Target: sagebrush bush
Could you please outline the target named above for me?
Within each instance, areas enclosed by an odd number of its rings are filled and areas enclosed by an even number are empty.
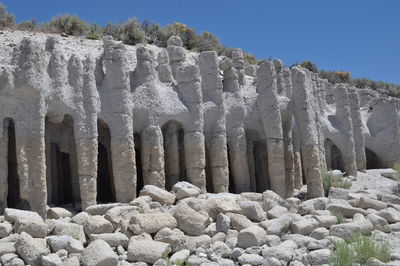
[[[5,6],[1,3],[0,4],[0,28],[8,28],[13,27],[15,23],[15,19],[14,15],[8,12]]]
[[[87,28],[87,24],[81,19],[76,15],[64,14],[66,15],[61,15],[57,17],[52,18],[49,25],[51,30],[55,32],[62,33],[64,33],[68,35],[73,35],[78,36],[82,35],[86,32]]]
[[[206,51],[216,51],[219,55],[222,51],[222,46],[220,42],[216,36],[211,33],[207,32],[203,32],[203,33],[197,36],[195,42],[194,46],[195,50],[199,52]]]
[[[35,30],[37,26],[36,20],[34,19],[30,20],[32,21],[24,21],[18,24],[17,27],[18,30],[31,31]]]
[[[318,69],[316,65],[317,64],[312,63],[314,62],[308,61],[302,61],[304,62],[300,63],[300,66],[304,67],[305,68],[306,68],[312,72],[317,73],[318,73]]]
[[[95,24],[91,24],[93,25],[90,25],[88,31],[86,33],[86,38],[89,39],[96,40],[101,39],[101,38],[103,34],[102,29],[99,25]]]
[[[337,220],[337,224],[341,224],[345,223],[345,221],[343,213],[339,212],[334,212],[333,214],[336,218]]]
[[[141,43],[146,43],[146,36],[140,24],[136,18],[131,18],[128,22],[123,24],[122,27],[121,39],[125,44],[134,45]]]

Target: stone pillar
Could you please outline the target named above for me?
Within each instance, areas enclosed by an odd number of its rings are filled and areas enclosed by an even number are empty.
[[[290,99],[292,99],[292,87],[291,72],[290,68],[284,67],[283,70],[283,74],[284,84],[286,96],[287,97]]]
[[[282,197],[286,197],[286,181],[285,170],[284,149],[281,114],[277,97],[277,90],[275,70],[272,62],[268,61],[260,65],[257,71],[257,90],[259,94],[257,100],[257,109],[259,110],[261,119],[263,123],[266,138],[268,154],[268,170],[270,178],[271,189]]]
[[[178,127],[176,123],[170,123],[164,130],[164,145],[165,165],[166,187],[167,190],[170,190],[175,183],[179,182],[180,172],[180,167],[179,144],[179,136]]]
[[[246,137],[244,128],[245,127],[241,126],[236,128],[231,131],[228,137],[229,155],[229,161],[232,172],[235,190],[235,193],[247,192],[250,191],[250,180],[248,164],[246,142]]]
[[[274,59],[273,62],[276,74],[277,92],[280,95],[286,95],[286,89],[284,75],[284,67],[283,62],[279,59]]]
[[[335,86],[334,93],[335,103],[336,107],[336,111],[335,116],[338,123],[339,131],[344,135],[342,145],[337,144],[341,146],[342,150],[341,149],[346,175],[357,176],[357,170],[355,148],[353,134],[353,127],[351,117],[350,104],[346,86],[343,84],[339,84]]]
[[[143,131],[141,135],[142,137],[141,147],[142,161],[142,167],[144,183],[146,185],[148,184],[157,186],[161,188],[165,188],[164,158],[163,137],[160,127],[156,126],[147,126]]]
[[[15,124],[18,173],[20,181],[20,192],[21,200],[28,202],[32,211],[37,211],[41,217],[46,217],[47,213],[47,196],[46,175],[45,152],[45,143],[44,139],[45,127],[45,118],[44,114],[37,110],[36,111],[34,106],[44,106],[44,99],[29,105],[33,109],[29,109],[31,113],[27,119],[31,121],[36,121],[29,128],[24,124],[17,120]]]
[[[215,51],[208,51],[206,52],[202,52],[199,57],[199,68],[200,68],[203,102],[211,101],[215,106],[214,117],[208,121],[205,121],[205,129],[207,131],[209,138],[207,141],[209,149],[210,163],[213,188],[214,192],[228,192],[229,184],[229,174],[226,135],[226,122],[222,91],[223,87],[222,81],[220,77],[218,65],[218,57]]]
[[[130,202],[136,195],[136,169],[134,143],[133,130],[133,123],[131,97],[131,91],[128,72],[129,70],[125,55],[126,47],[105,37],[104,44],[103,64],[106,70],[103,85],[109,95],[111,103],[109,107],[111,111],[110,117],[111,149],[115,192],[117,201],[122,202]]]
[[[176,79],[176,75],[179,68],[184,66],[186,58],[186,50],[182,47],[183,43],[179,36],[172,36],[168,39],[167,44],[167,50],[169,58],[169,61],[172,73],[174,78]]]
[[[176,70],[176,78],[178,85],[178,89],[182,96],[183,100],[188,107],[191,118],[189,122],[184,127],[184,142],[185,152],[186,174],[187,180],[200,188],[204,191],[206,190],[205,163],[205,142],[203,132],[203,117],[201,83],[200,72],[198,66],[192,65],[187,65]]]
[[[293,98],[294,102],[294,111],[296,122],[300,137],[301,151],[304,172],[307,184],[309,198],[314,198],[323,196],[324,194],[321,177],[320,168],[320,162],[317,131],[309,97],[311,85],[311,80],[309,75],[300,67],[294,67],[292,70]]]
[[[97,194],[98,145],[97,116],[99,109],[99,96],[97,91],[94,73],[95,64],[91,58],[87,57],[82,68],[82,70],[78,71],[79,68],[72,72],[81,72],[82,81],[76,82],[75,88],[76,86],[77,107],[74,124],[74,134],[76,146],[77,165],[79,180],[81,204],[83,210],[89,206],[96,204]],[[78,73],[74,73],[75,78],[79,76]],[[82,85],[77,85],[82,82]]]
[[[290,198],[293,194],[295,188],[295,184],[294,182],[295,178],[294,173],[295,175],[294,168],[294,151],[292,141],[292,118],[291,114],[286,114],[290,117],[286,117],[282,123],[283,136],[284,148],[285,170],[286,181],[287,185],[286,196]]]
[[[6,121],[3,125],[3,120],[1,120],[0,123],[0,178],[0,213],[3,213],[4,210],[7,206],[8,184],[8,140],[9,142],[8,133],[8,127]]]
[[[245,85],[245,81],[244,62],[244,57],[243,52],[242,50],[237,48],[238,49],[234,49],[231,54],[231,58],[233,65],[233,66],[237,71],[238,77],[238,81],[241,86]]]
[[[303,173],[301,159],[300,143],[299,134],[295,121],[293,121],[292,131],[293,149],[294,170],[294,188],[300,190],[303,185]]]
[[[355,147],[356,159],[357,169],[360,171],[366,171],[366,165],[365,142],[365,134],[363,128],[360,110],[359,98],[358,94],[355,89],[349,89],[348,91],[350,108],[351,110],[351,117],[353,128],[353,134]]]

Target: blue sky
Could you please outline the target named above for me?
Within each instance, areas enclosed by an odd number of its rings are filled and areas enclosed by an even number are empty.
[[[66,1],[54,0],[0,0],[16,16],[17,22],[34,18],[39,22],[48,21],[51,17],[64,13],[76,14],[88,21],[104,25],[108,22],[119,22],[134,16],[141,20],[146,18],[163,25],[177,21],[195,28],[197,32],[208,31],[217,35],[223,44],[229,47],[239,47],[259,58],[281,58],[287,66],[306,60],[314,61],[320,69],[333,70],[346,70],[351,72],[353,77],[362,77],[400,84],[400,0],[329,0],[249,0],[245,1],[231,0],[120,0],[109,1],[99,0],[70,0]]]

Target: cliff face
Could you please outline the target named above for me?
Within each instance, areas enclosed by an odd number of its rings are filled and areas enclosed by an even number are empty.
[[[304,176],[310,197],[322,196],[321,172],[334,168],[344,170],[349,176],[368,168],[390,167],[400,159],[400,100],[395,98],[382,97],[375,91],[355,89],[343,84],[333,85],[301,67],[285,68],[280,60],[268,61],[258,66],[245,66],[241,49],[234,50],[230,58],[219,56],[214,52],[193,53],[184,49],[179,37],[171,37],[166,49],[149,45],[126,46],[107,38],[101,41],[93,41],[49,35],[5,31],[0,37],[0,121],[4,121],[0,131],[0,210],[7,206],[33,209],[44,216],[48,204],[82,203],[82,209],[99,202],[130,202],[145,183],[170,188],[179,180],[186,180],[209,192],[236,192],[273,190],[286,198],[302,186]]]

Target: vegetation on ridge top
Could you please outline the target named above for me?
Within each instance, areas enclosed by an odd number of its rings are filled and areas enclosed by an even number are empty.
[[[211,50],[215,51],[220,55],[225,55],[229,56],[233,48],[223,46],[215,35],[209,32],[196,33],[194,28],[189,27],[185,24],[177,22],[162,27],[158,24],[145,20],[141,22],[134,18],[129,19],[128,21],[115,24],[109,23],[104,27],[97,24],[89,24],[76,15],[65,14],[54,17],[48,22],[37,24],[35,19],[15,24],[15,16],[7,12],[6,7],[0,2],[0,29],[7,28],[21,30],[63,34],[77,36],[84,36],[88,39],[96,40],[101,38],[105,35],[111,35],[114,39],[119,40],[128,45],[134,45],[140,43],[147,43],[156,45],[162,47],[166,47],[169,36],[177,35],[182,39],[184,47],[189,50],[199,52]],[[365,78],[353,79],[350,72],[346,71],[334,71],[318,70],[317,66],[311,61],[303,61],[300,65],[319,75],[322,78],[328,79],[332,83],[346,83],[361,88],[370,88],[375,90],[380,89],[392,96],[400,97],[400,85],[393,84],[380,81],[375,81]],[[252,54],[244,52],[244,60],[246,65],[256,64],[265,60],[258,61]]]

